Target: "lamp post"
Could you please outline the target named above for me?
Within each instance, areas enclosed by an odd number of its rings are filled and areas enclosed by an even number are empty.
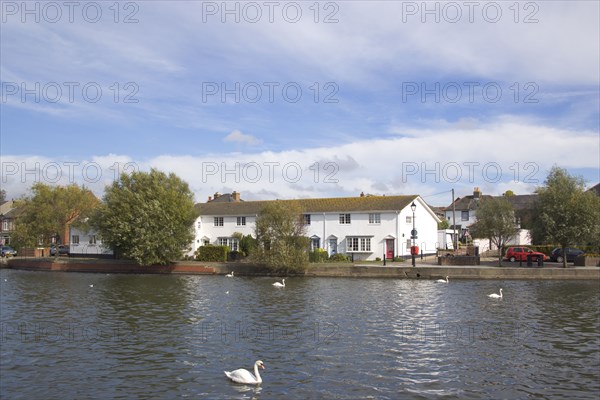
[[[415,228],[415,215],[416,205],[413,201],[410,207],[412,211],[412,218],[413,228],[411,232],[412,244],[411,250],[412,260],[412,266],[414,267],[416,266],[415,255],[415,240],[417,236],[417,232]]]

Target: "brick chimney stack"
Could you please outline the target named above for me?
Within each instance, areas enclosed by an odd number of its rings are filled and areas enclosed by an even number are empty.
[[[475,187],[473,192],[473,196],[475,199],[479,199],[481,196],[481,192],[479,187]]]
[[[240,200],[240,193],[236,192],[238,191],[233,191],[232,193],[232,197],[234,202],[240,202],[241,198]]]

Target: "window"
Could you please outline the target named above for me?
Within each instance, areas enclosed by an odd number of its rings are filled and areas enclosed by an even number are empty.
[[[409,251],[410,251],[412,244],[411,239],[407,239],[406,244],[406,250]]]
[[[237,217],[237,226],[245,226],[246,224],[246,217]]]
[[[311,251],[315,251],[315,250],[320,248],[320,238],[316,237],[312,237],[311,240]]]
[[[2,223],[2,230],[4,231],[8,231],[9,229],[8,224],[8,220],[4,220]]]
[[[371,252],[371,237],[347,237],[347,242],[348,252]]]
[[[412,216],[406,216],[406,223],[408,224],[412,224]]]
[[[79,235],[72,235],[71,242],[71,244],[79,244]]]
[[[351,237],[353,238],[348,238],[348,251],[352,252],[357,251],[358,251],[358,238],[356,237]]]
[[[461,211],[461,220],[464,221],[468,221],[469,219],[469,211],[467,210],[465,211]]]
[[[311,225],[311,215],[309,214],[304,214],[304,225]]]
[[[369,224],[380,224],[381,222],[381,218],[379,213],[372,213],[374,214],[369,214]]]
[[[350,224],[351,222],[351,214],[339,214],[339,223],[342,224]]]
[[[201,229],[201,221],[198,221],[197,224],[197,229]]]
[[[96,244],[96,235],[90,235],[89,238],[89,244]]]
[[[203,239],[203,245],[206,246],[210,245],[210,240],[208,239]]]
[[[365,251],[370,252],[371,250],[370,242],[370,238],[360,238],[360,247],[361,251]]]
[[[223,226],[224,221],[223,217],[214,217],[214,226]]]
[[[220,237],[219,240],[219,245],[224,246],[228,246],[231,252],[232,251],[238,251],[239,246],[238,245],[239,243],[237,238],[229,237]]]

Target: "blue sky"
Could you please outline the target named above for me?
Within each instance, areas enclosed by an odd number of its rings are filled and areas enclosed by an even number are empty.
[[[451,187],[461,197],[479,186],[485,194],[500,194],[509,189],[524,195],[543,183],[548,170],[555,164],[585,178],[590,186],[599,181],[600,151],[600,38],[599,2],[593,1],[479,2],[337,1],[333,2],[236,2],[164,1],[100,2],[28,2],[2,1],[0,80],[2,84],[1,123],[2,187],[16,199],[38,180],[52,184],[75,182],[91,187],[99,196],[120,171],[153,167],[178,174],[189,183],[199,202],[216,192],[240,191],[245,199],[352,196],[362,192],[376,194],[421,194],[433,205],[449,205]]]

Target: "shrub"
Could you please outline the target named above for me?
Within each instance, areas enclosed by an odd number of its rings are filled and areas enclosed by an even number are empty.
[[[197,249],[195,253],[196,260],[200,261],[209,262],[223,262],[227,261],[227,254],[229,251],[229,246],[202,246]]]
[[[239,251],[232,251],[227,253],[227,261],[238,261],[242,259],[243,257],[243,253]]]
[[[340,253],[338,253],[330,256],[328,260],[332,262],[348,262],[349,260],[348,256],[345,255]]]
[[[328,255],[326,250],[318,248],[313,251],[312,250],[309,254],[309,262],[318,263],[324,262],[328,259]]]

